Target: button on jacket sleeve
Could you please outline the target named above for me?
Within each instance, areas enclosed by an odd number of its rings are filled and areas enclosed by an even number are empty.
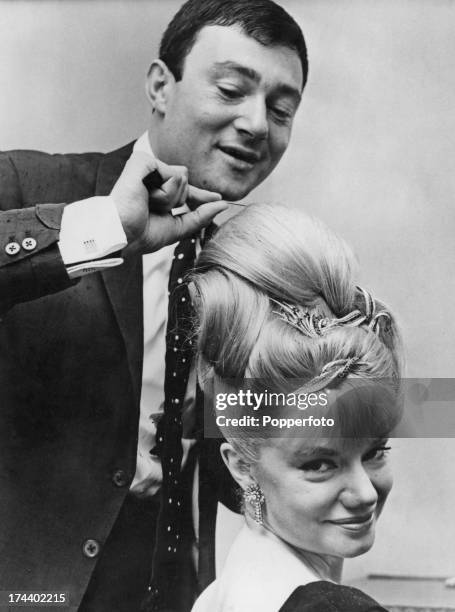
[[[82,275],[78,271],[69,274],[65,264],[75,262],[74,257],[68,262],[62,257],[62,253],[75,253],[74,241],[65,251],[65,240],[59,245],[62,230],[65,226],[65,203],[39,203],[39,191],[48,191],[50,181],[56,180],[55,192],[57,197],[60,176],[52,177],[46,175],[44,162],[48,155],[33,152],[0,153],[0,315],[17,303],[27,301],[68,288],[75,283],[72,277]],[[108,198],[93,198],[95,202],[94,212],[89,219],[97,218],[97,212],[101,209],[109,213],[113,220],[109,227],[114,228],[114,241],[121,249],[126,243],[120,223],[112,214],[112,204],[107,202]],[[80,259],[86,261],[100,256],[97,252],[91,255],[87,252],[86,256]],[[109,252],[116,249],[109,249],[105,236],[101,236],[104,249]],[[110,265],[121,263],[121,259],[111,259],[105,264]],[[98,237],[97,228],[92,227],[91,236]],[[43,168],[42,177],[38,178],[41,164]],[[93,271],[99,269],[100,261],[93,267]],[[31,175],[33,175],[35,183],[31,188]],[[74,208],[82,203],[68,205]],[[66,173],[62,163],[62,175]],[[71,180],[71,176],[65,177],[66,180]],[[32,200],[34,191],[36,200]]]

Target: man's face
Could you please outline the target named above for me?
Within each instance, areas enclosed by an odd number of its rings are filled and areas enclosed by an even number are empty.
[[[236,200],[245,196],[271,173],[288,146],[294,115],[298,106],[303,83],[302,69],[299,57],[292,49],[283,46],[265,47],[236,27],[206,26],[200,31],[193,47],[185,60],[182,79],[178,82],[172,81],[169,89],[157,154],[166,163],[188,166],[190,181],[193,185],[221,193],[225,199]]]

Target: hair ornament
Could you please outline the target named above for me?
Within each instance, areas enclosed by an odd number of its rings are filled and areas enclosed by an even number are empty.
[[[311,312],[299,306],[273,300],[277,304],[280,306],[280,312],[274,311],[280,318],[305,335],[309,337],[317,337],[323,335],[323,331],[329,320],[313,312]]]
[[[339,383],[352,373],[355,368],[364,364],[358,356],[354,356],[349,358],[334,360],[324,365],[319,375],[316,376],[303,385],[299,390],[299,392],[311,392],[316,393],[327,387],[334,382]]]
[[[373,331],[378,334],[380,330],[380,321],[382,316],[385,320],[387,325],[391,320],[390,314],[387,311],[383,310],[375,314],[375,315],[372,319],[369,324],[369,328]]]
[[[302,307],[284,302],[280,302],[272,300],[280,306],[280,311],[274,311],[281,319],[308,337],[313,338],[322,336],[331,329],[345,325],[352,326],[358,326],[365,322],[365,316],[358,310],[354,310],[343,317],[339,318],[328,318]]]
[[[377,312],[376,311],[376,303],[369,292],[357,285],[356,289],[364,297],[365,317],[365,323],[367,324],[369,329],[378,334],[382,331],[381,326],[381,319],[385,324],[385,331],[388,331],[387,326],[392,320],[390,315],[387,311],[383,309]],[[357,304],[357,308],[361,310],[362,309],[362,305]]]
[[[351,358],[335,360],[327,364],[323,367],[321,371],[321,376],[329,372],[331,373],[332,378],[337,378],[341,379],[346,378],[349,373],[351,373],[355,366],[361,364],[360,357],[351,357]]]
[[[364,299],[365,312],[364,314],[366,323],[370,323],[372,316],[374,315],[375,307],[374,301],[370,293],[361,287],[356,286],[356,288],[362,295]]]
[[[367,325],[368,329],[379,335],[381,329],[380,320],[391,322],[391,315],[383,309],[376,313],[376,304],[370,293],[364,289],[357,286],[356,288],[361,297],[360,304],[356,303],[356,307],[351,312],[344,316],[339,318],[328,318],[314,312],[310,312],[307,308],[293,304],[272,299],[280,307],[280,311],[273,311],[281,319],[308,337],[315,338],[322,336],[329,331],[337,327],[346,326],[359,327],[363,325]]]

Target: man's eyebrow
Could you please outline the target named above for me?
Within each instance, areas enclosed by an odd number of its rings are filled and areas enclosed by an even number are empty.
[[[259,74],[253,69],[233,61],[228,60],[223,62],[216,62],[212,67],[212,72],[225,71],[232,71],[237,72],[242,75],[254,81],[259,82],[260,78]]]
[[[260,82],[260,76],[257,71],[249,67],[230,60],[221,62],[217,62],[213,64],[211,72],[215,73],[222,71],[230,71],[235,72],[255,82]],[[301,100],[301,93],[298,88],[292,86],[285,83],[280,83],[277,88],[278,93],[287,96],[294,98],[297,105]]]
[[[278,90],[279,94],[293,98],[296,104],[298,105],[302,99],[302,95],[300,91],[296,88],[284,83],[283,83],[278,86]]]

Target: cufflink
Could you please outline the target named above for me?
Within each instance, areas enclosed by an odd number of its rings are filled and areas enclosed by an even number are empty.
[[[37,243],[35,239],[30,237],[26,237],[22,242],[22,248],[27,251],[31,251],[35,249],[37,245]]]
[[[9,242],[5,247],[5,251],[7,255],[12,256],[17,255],[20,251],[20,245],[16,242]]]

